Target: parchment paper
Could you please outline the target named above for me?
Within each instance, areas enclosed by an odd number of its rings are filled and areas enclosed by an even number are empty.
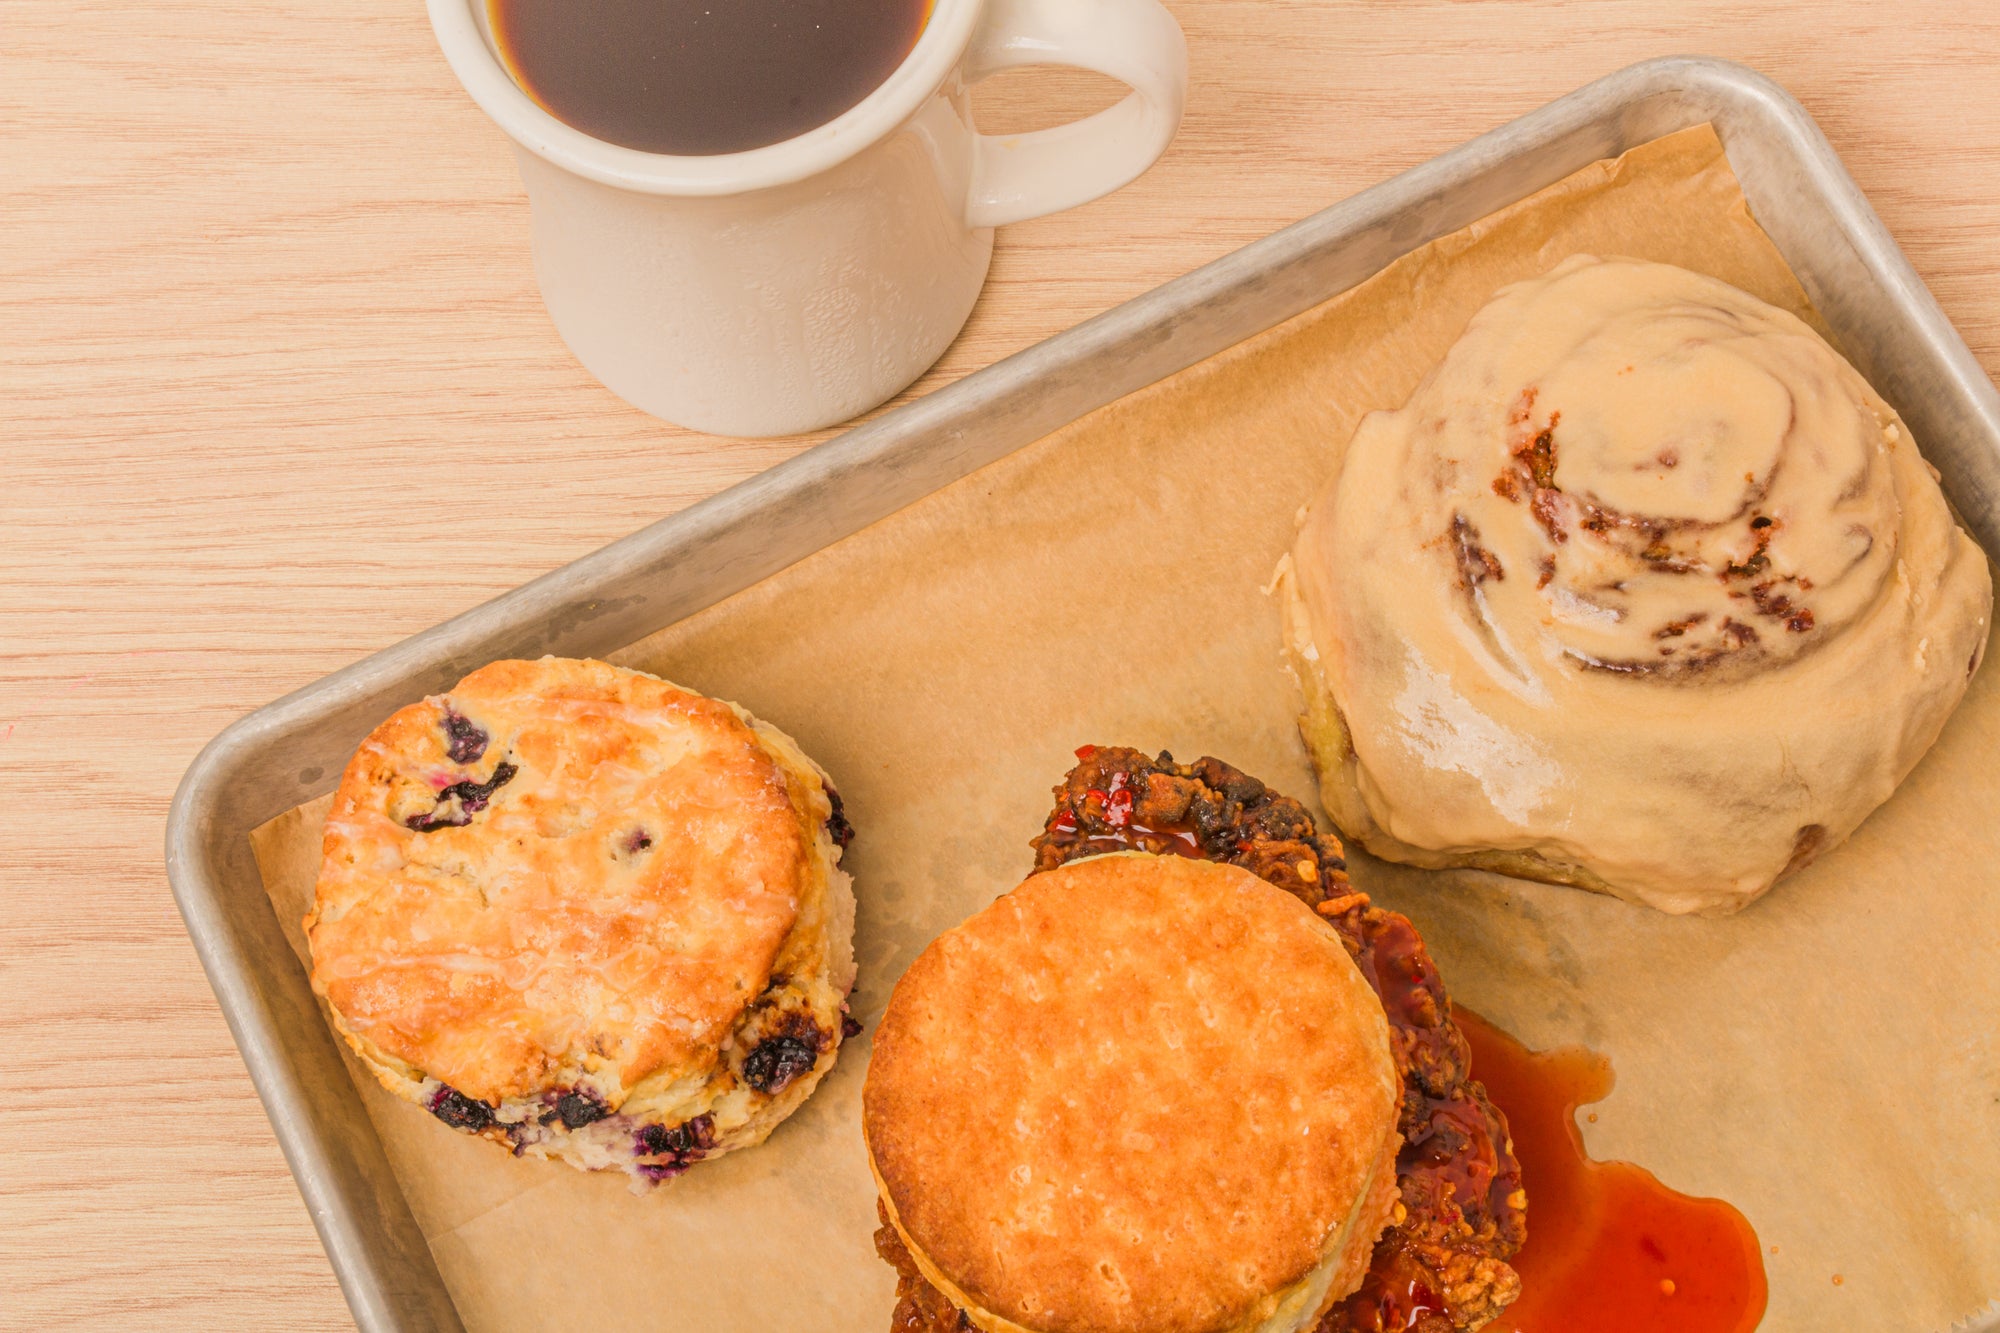
[[[1085,419],[619,655],[622,661],[741,703],[794,734],[835,776],[859,834],[848,856],[859,896],[857,1013],[871,1031],[895,980],[928,940],[1020,881],[1054,785],[1085,741],[1219,755],[1303,799],[1315,789],[1294,722],[1299,700],[1280,663],[1278,610],[1262,588],[1361,413],[1399,404],[1495,288],[1583,251],[1664,260],[1709,273],[1806,315],[1804,294],[1749,214],[1712,132],[1702,127],[1598,165],[1406,258],[1354,291]],[[1419,873],[1354,856],[1356,882],[1417,921],[1455,996],[1536,1046],[1581,1042],[1612,1056],[1619,1084],[1585,1132],[1593,1155],[1642,1163],[1675,1189],[1732,1200],[1767,1245],[1770,1330],[1938,1330],[2000,1294],[2000,834],[1991,756],[2000,750],[2000,674],[1988,668],[1915,776],[1851,841],[1735,919],[1676,919],[1589,894],[1475,873]],[[892,1300],[891,1272],[872,1255],[873,1203],[857,1125],[865,1034],[807,1105],[763,1147],[705,1164],[647,1198],[558,1164],[513,1160],[385,1094],[356,1067],[357,1082],[469,1329],[883,1330]],[[254,839],[273,902],[296,947],[318,860],[323,800],[273,820]]]

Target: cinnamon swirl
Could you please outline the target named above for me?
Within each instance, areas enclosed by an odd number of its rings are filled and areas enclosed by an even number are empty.
[[[1334,822],[1378,856],[1428,866],[1471,865],[1590,888],[1675,913],[1734,912],[1847,835],[1892,792],[1934,740],[1977,666],[1992,605],[1987,562],[1954,521],[1906,426],[1852,367],[1800,320],[1716,279],[1657,263],[1579,256],[1495,295],[1401,410],[1372,414],[1359,426],[1338,476],[1311,508],[1283,577],[1293,661],[1308,699],[1302,724]]]

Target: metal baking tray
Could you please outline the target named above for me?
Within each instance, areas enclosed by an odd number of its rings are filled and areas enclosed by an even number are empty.
[[[545,655],[602,656],[713,604],[1079,417],[1264,330],[1364,280],[1395,259],[1601,159],[1704,120],[1714,123],[1756,216],[1789,261],[1846,353],[1916,430],[1965,523],[1989,553],[2000,553],[2000,396],[1885,230],[1808,114],[1776,83],[1719,59],[1672,57],[1628,68],[924,398],[911,402],[739,485],[271,704],[227,728],[193,762],[174,797],[166,837],[167,872],[185,921],[359,1327],[366,1332],[461,1329],[462,1324],[262,887],[246,835],[265,820],[331,789],[358,742],[381,718],[495,658]],[[2000,1331],[2000,1315],[1976,1326]]]

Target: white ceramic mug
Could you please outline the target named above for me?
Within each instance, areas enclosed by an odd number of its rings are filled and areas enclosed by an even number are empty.
[[[531,206],[535,271],[555,327],[585,367],[613,391],[642,410],[692,428],[742,437],[802,432],[857,416],[909,385],[942,354],[968,318],[990,263],[994,227],[1083,204],[1128,183],[1158,159],[1178,127],[1186,89],[1183,33],[1158,0],[937,0],[921,37],[895,73],[857,105],[819,128],[768,147],[710,157],[652,154],[600,141],[554,118],[520,89],[495,51],[485,0],[428,0],[431,21],[448,61],[473,98],[512,138]],[[980,136],[970,122],[969,87],[1002,68],[1065,64],[1105,73],[1133,89],[1120,103],[1076,123],[1014,136]]]

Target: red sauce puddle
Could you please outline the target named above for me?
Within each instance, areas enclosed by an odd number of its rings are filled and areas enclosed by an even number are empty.
[[[1493,1102],[1506,1114],[1529,1200],[1527,1242],[1511,1262],[1522,1280],[1520,1298],[1487,1328],[1490,1333],[1750,1333],[1760,1322],[1768,1302],[1760,1242],[1744,1215],[1723,1200],[1694,1198],[1670,1190],[1633,1163],[1590,1161],[1575,1121],[1576,1108],[1605,1098],[1614,1084],[1609,1059],[1578,1046],[1535,1052],[1464,1008],[1453,1006],[1454,1017],[1470,1043],[1472,1077],[1484,1083]]]

